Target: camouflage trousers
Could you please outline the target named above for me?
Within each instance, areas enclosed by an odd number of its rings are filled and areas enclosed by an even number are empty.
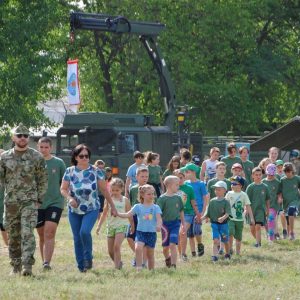
[[[8,233],[9,239],[9,255],[11,262],[10,262],[12,266],[27,265],[32,265],[35,263],[34,254],[36,246],[34,232],[37,222],[37,210],[35,202],[29,204],[17,203],[5,203],[4,212],[4,225]]]

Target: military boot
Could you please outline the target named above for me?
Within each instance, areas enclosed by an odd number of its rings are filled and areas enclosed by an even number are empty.
[[[19,275],[21,272],[21,265],[14,265],[10,273],[10,277],[11,276]]]
[[[22,276],[32,276],[32,265],[23,265],[22,270]]]

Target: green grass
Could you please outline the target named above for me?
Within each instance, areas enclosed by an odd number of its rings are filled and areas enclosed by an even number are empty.
[[[257,249],[252,246],[254,242],[246,225],[244,232],[245,241],[242,246],[242,253],[240,257],[235,256],[229,261],[220,260],[214,264],[210,260],[212,244],[209,224],[204,224],[204,243],[206,247],[205,255],[200,258],[190,258],[187,263],[179,261],[176,270],[165,269],[159,238],[156,250],[156,270],[151,272],[144,270],[137,274],[130,264],[133,255],[130,251],[126,241],[123,244],[123,252],[124,269],[120,271],[115,271],[107,253],[106,244],[106,238],[104,233],[99,237],[94,234],[94,269],[86,274],[82,274],[77,271],[73,250],[73,243],[69,225],[66,217],[63,217],[58,229],[56,247],[52,263],[53,270],[46,273],[42,271],[38,248],[36,252],[36,263],[33,269],[35,276],[31,278],[15,277],[9,277],[10,268],[7,250],[1,242],[0,253],[0,299],[121,299],[127,299],[131,298],[140,299],[269,299],[300,299],[299,287],[300,283],[300,240],[293,241],[283,240],[275,243],[271,246],[264,239],[262,248]],[[296,233],[300,233],[300,222],[299,217],[296,222]]]

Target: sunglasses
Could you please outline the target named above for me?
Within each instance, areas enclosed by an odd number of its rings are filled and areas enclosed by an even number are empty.
[[[236,186],[240,185],[240,183],[236,182],[231,182],[231,185]]]
[[[83,155],[81,154],[77,156],[81,159],[85,158],[88,159],[89,157],[89,155]]]
[[[21,137],[27,138],[30,136],[27,134],[16,134],[17,139],[18,138],[23,138]]]

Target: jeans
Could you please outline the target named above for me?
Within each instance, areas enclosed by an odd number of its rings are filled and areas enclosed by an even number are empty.
[[[98,210],[94,210],[82,215],[80,214],[73,213],[69,210],[69,220],[71,227],[73,235],[75,252],[76,259],[79,270],[84,270],[84,260],[92,261],[93,257],[92,252],[92,237],[91,232],[94,225],[97,219],[98,214]]]

